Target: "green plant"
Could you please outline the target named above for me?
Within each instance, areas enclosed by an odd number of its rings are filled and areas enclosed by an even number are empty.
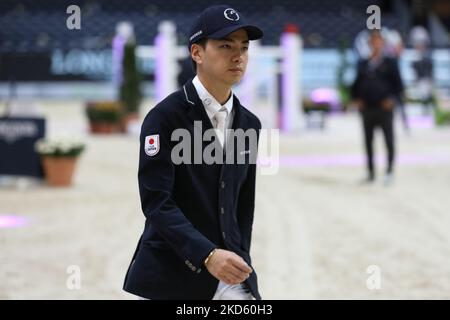
[[[120,102],[112,101],[104,101],[100,102],[88,102],[86,106],[86,113],[89,121],[94,123],[97,122],[115,123],[119,123],[121,119],[123,111],[123,107]]]
[[[435,111],[434,116],[436,125],[440,126],[448,124],[450,124],[450,100],[442,98],[440,99],[436,91],[433,91],[433,92],[430,99],[430,103],[432,103],[435,107]]]
[[[450,124],[450,111],[446,110],[437,109],[435,113],[435,121],[437,125],[442,126],[440,125]]]
[[[434,98],[437,104],[436,105],[434,116],[435,116],[435,121],[436,125],[441,126],[443,125],[450,124],[450,109],[445,109],[441,107],[439,103],[437,103],[437,100],[435,96]]]
[[[348,45],[348,41],[342,37],[339,42],[339,46],[338,50],[340,58],[340,62],[337,71],[337,86],[341,104],[344,110],[346,110],[351,100],[350,89],[350,85],[345,82],[345,74],[350,65],[347,58],[346,51]]]
[[[123,68],[123,80],[122,84],[120,88],[120,99],[123,104],[125,113],[137,113],[139,109],[139,105],[142,98],[142,94],[140,88],[141,76],[137,68],[135,50],[136,46],[134,42],[130,42],[125,45],[124,49]]]
[[[326,112],[326,113],[330,111],[330,104],[326,102],[324,102],[316,103],[309,99],[304,99],[303,102],[303,111],[306,113],[313,111],[321,111]]]

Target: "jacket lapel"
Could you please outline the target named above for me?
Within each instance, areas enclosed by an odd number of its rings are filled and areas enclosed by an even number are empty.
[[[212,124],[200,99],[191,80],[189,80],[183,87],[183,89],[187,105],[189,106],[188,115],[189,119],[193,122],[198,121],[202,121],[202,137],[204,132],[205,131],[213,128]]]
[[[241,129],[246,130],[246,125],[245,120],[242,114],[242,107],[240,103],[240,102],[236,96],[234,96],[233,99],[233,110],[234,114],[233,121],[231,128],[232,130],[236,131],[237,129]],[[232,152],[229,156],[233,155],[233,158],[236,154],[237,150],[237,144],[235,140],[233,144],[231,142],[231,136],[228,141],[229,142],[226,147],[226,153]],[[233,145],[234,150],[230,150],[231,145]]]
[[[232,127],[233,130],[240,128],[244,129],[244,120],[242,116],[242,107],[239,100],[238,99],[234,94],[233,97],[233,105],[234,115]]]
[[[188,116],[194,125],[194,130],[203,137],[205,131],[209,129],[213,129],[213,126],[199,97],[191,80],[189,80],[182,88],[188,108]],[[233,94],[233,110],[234,114],[232,126],[231,128],[234,130],[241,129],[246,130],[246,125],[245,120],[242,114],[242,107],[237,97]],[[208,141],[203,141],[203,148],[211,142]],[[202,124],[200,129],[198,124],[194,123],[200,120]],[[234,153],[236,153],[236,142],[234,145]]]
[[[203,141],[203,138],[206,130],[213,129],[213,125],[207,114],[202,102],[201,101],[193,84],[191,79],[183,86],[182,90],[183,89],[187,105],[188,105],[188,117],[193,124],[195,132],[202,136],[202,150],[212,142],[210,141]],[[219,142],[219,149],[222,155],[224,151]],[[215,137],[215,141],[218,141],[217,135]],[[198,123],[200,121],[202,126]]]

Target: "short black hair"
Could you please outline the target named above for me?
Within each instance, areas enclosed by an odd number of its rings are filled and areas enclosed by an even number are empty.
[[[206,38],[204,38],[192,44],[196,44],[199,45],[203,48],[204,48],[205,50],[208,39]],[[197,71],[197,64],[191,57],[192,64],[192,68],[195,74]],[[190,55],[190,52],[189,53]]]

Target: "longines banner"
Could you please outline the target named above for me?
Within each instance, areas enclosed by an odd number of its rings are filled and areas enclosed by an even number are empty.
[[[0,81],[85,81],[110,80],[112,75],[112,58],[111,49],[95,50],[84,50],[80,49],[64,50],[56,49],[51,52],[37,53],[4,53],[0,54]],[[154,59],[138,59],[138,67],[145,80],[153,80],[154,66]]]
[[[50,52],[38,53],[0,53],[0,82],[15,80],[18,81],[110,81],[112,77],[112,49],[92,50],[75,49],[69,50],[56,49]],[[338,51],[334,49],[308,49],[303,51],[302,76],[304,88],[308,91],[321,87],[334,87],[336,83],[336,74],[341,62]],[[432,55],[434,80],[437,87],[450,87],[450,56],[447,49],[434,49]],[[403,79],[408,86],[414,81],[415,75],[411,65],[416,58],[414,50],[406,49],[403,55],[400,66]],[[154,81],[155,60],[151,58],[138,58],[138,68],[146,81]],[[348,55],[350,66],[345,75],[346,82],[351,82],[354,76],[355,55],[348,49]],[[273,70],[273,59],[269,57],[264,57],[259,60],[261,70]],[[262,75],[268,75],[272,71],[264,71]],[[190,60],[187,66],[190,67]]]

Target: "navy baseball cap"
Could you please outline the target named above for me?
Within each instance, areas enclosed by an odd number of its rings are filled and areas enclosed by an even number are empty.
[[[207,8],[199,15],[193,24],[189,36],[189,48],[195,43],[205,38],[214,39],[222,39],[227,35],[237,30],[242,28],[246,30],[249,38],[249,40],[256,40],[262,38],[263,34],[262,30],[255,26],[247,23],[241,13],[227,5],[215,5]]]

